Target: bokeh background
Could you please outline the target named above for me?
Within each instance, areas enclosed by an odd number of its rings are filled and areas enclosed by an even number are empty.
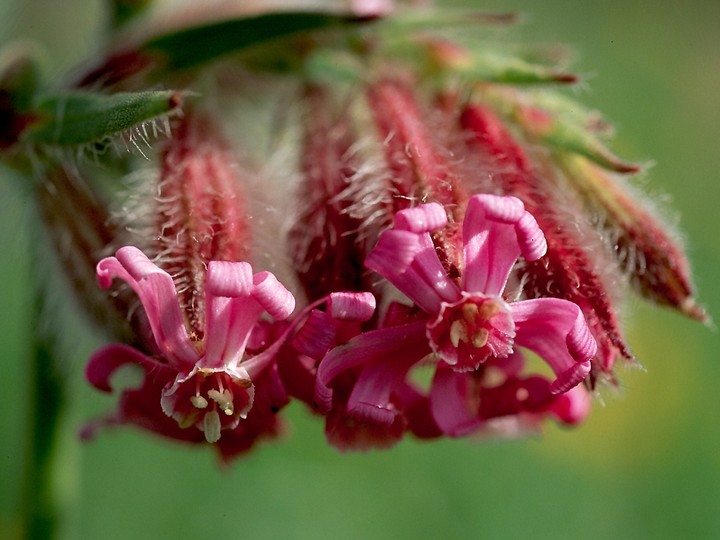
[[[408,440],[389,452],[342,455],[325,445],[321,425],[298,407],[291,407],[292,434],[223,470],[209,452],[171,444],[129,429],[106,433],[91,444],[75,443],[69,430],[62,488],[66,507],[65,538],[139,539],[150,538],[342,538],[346,539],[501,538],[605,539],[720,538],[720,361],[718,332],[630,298],[625,318],[628,338],[647,371],[620,369],[621,387],[618,396],[605,392],[605,406],[598,404],[586,425],[570,432],[551,427],[541,439],[507,442],[448,441],[423,443]],[[571,43],[578,55],[575,67],[588,81],[578,93],[586,103],[603,111],[618,127],[615,149],[627,159],[656,162],[642,185],[680,215],[703,304],[720,319],[720,226],[720,1],[665,2],[622,0],[587,1],[457,0],[446,5],[472,5],[492,11],[519,11],[527,16],[517,36],[527,41]],[[16,533],[25,431],[31,286],[27,207],[20,178],[0,168],[0,397],[0,538],[13,538]],[[102,2],[94,0],[0,0],[0,44],[17,37],[33,39],[47,52],[47,73],[58,75],[88,56],[98,54],[104,16]],[[71,336],[72,402],[70,424],[74,431],[89,414],[110,406],[111,402],[87,388],[82,381],[82,364],[94,344],[80,333]]]

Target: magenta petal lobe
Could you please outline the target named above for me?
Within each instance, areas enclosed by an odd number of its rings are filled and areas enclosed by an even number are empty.
[[[276,320],[283,320],[290,316],[295,308],[295,299],[291,292],[281,284],[273,274],[269,272],[260,272],[253,277],[253,296],[262,307]]]
[[[252,290],[253,280],[252,268],[248,263],[242,262],[211,261],[208,265],[206,281],[206,293],[214,296],[233,297],[249,296]]]
[[[426,233],[435,231],[447,226],[447,215],[445,209],[439,203],[428,203],[409,209],[403,210],[397,213],[395,217],[395,229],[408,231],[416,233]]]
[[[589,361],[578,362],[559,375],[556,380],[551,383],[550,390],[552,394],[561,394],[566,392],[573,388],[583,381],[589,374],[591,369],[591,362]]]
[[[360,322],[370,320],[375,312],[376,304],[375,296],[368,292],[360,293],[347,293],[339,292],[331,294],[328,300],[328,310],[332,317],[339,320],[357,321]]]

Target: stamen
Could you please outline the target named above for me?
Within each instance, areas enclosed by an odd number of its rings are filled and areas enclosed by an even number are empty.
[[[220,439],[221,431],[221,425],[220,418],[216,410],[212,410],[205,414],[203,422],[205,439],[210,443],[215,443]]]
[[[455,320],[450,327],[450,339],[453,346],[457,348],[461,341],[465,343],[469,341],[466,324],[460,320]]]
[[[489,320],[499,313],[500,307],[496,302],[492,301],[485,301],[479,309],[479,316],[484,320]]]
[[[208,404],[208,401],[204,397],[199,395],[195,395],[190,397],[190,400],[194,407],[198,408],[199,409],[203,409],[207,408]]]
[[[475,323],[479,313],[479,309],[476,303],[469,302],[462,305],[461,310],[464,320],[471,324]]]
[[[487,344],[489,333],[488,328],[481,327],[473,334],[472,339],[472,345],[477,348],[483,347]]]
[[[215,376],[216,381],[220,392],[224,392],[224,388],[221,375],[218,373],[216,373]]]
[[[214,401],[215,401],[225,414],[229,416],[233,414],[234,410],[233,403],[233,397],[229,390],[225,389],[221,392],[215,389],[208,390],[208,396]]]

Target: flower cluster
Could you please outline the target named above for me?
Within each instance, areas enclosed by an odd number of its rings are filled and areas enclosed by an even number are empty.
[[[596,385],[615,382],[613,364],[634,359],[618,321],[622,301],[629,289],[699,320],[706,316],[695,300],[688,264],[676,239],[625,182],[642,168],[619,159],[606,147],[607,123],[551,87],[578,80],[541,55],[435,30],[435,25],[506,25],[512,17],[434,13],[408,17],[390,2],[353,2],[351,13],[239,10],[195,20],[189,12],[153,28],[152,18],[119,38],[115,49],[64,92],[39,100],[38,111],[20,108],[13,100],[22,78],[0,77],[3,113],[13,122],[1,135],[3,149],[32,144],[39,161],[46,160],[39,206],[80,297],[117,342],[94,352],[85,370],[88,381],[101,391],[113,392],[114,374],[125,365],[137,366],[143,375],[140,385],[120,389],[117,410],[86,426],[86,437],[105,425],[130,424],[176,440],[213,445],[226,461],[282,431],[281,410],[294,398],[324,419],[328,442],[343,450],[389,447],[408,434],[424,439],[488,433],[512,436],[539,429],[547,419],[573,426],[587,417]],[[103,171],[86,162],[69,164],[56,149],[69,146],[94,154]],[[124,189],[113,190],[89,177],[124,175]],[[87,287],[92,266],[103,296]],[[124,147],[138,153],[97,152],[107,146]],[[175,90],[146,92],[160,83]]]

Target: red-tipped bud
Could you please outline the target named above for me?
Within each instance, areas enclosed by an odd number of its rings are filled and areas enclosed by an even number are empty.
[[[614,178],[596,165],[581,157],[575,156],[566,156],[560,161],[563,167],[579,188],[587,205],[605,217],[604,227],[608,229],[613,242],[610,248],[622,267],[629,275],[631,282],[641,294],[650,300],[674,308],[692,318],[707,321],[707,314],[696,302],[689,264],[681,246],[652,212],[632,196],[622,177]]]

